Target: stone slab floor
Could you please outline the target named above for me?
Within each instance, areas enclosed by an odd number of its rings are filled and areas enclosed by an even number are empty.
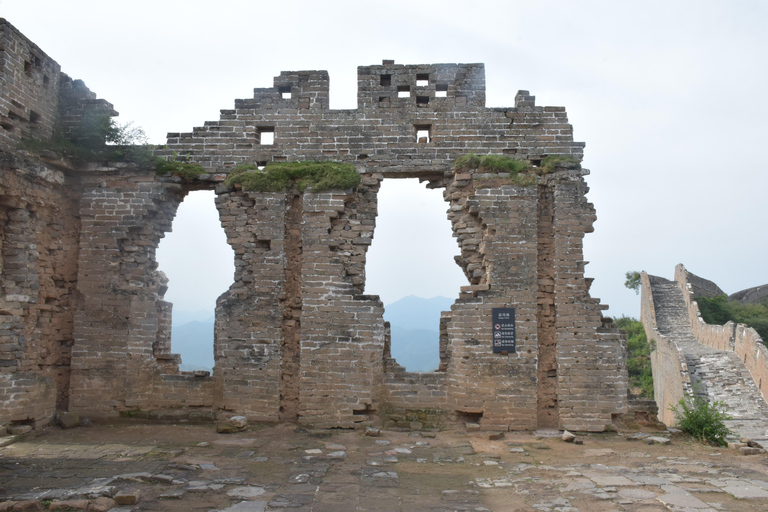
[[[637,511],[768,511],[768,460],[765,455],[744,456],[733,450],[712,448],[675,435],[666,445],[646,444],[642,434],[582,435],[583,445],[567,444],[557,437],[509,432],[503,439],[491,440],[488,433],[448,431],[424,434],[383,431],[380,437],[369,437],[358,431],[308,431],[288,425],[256,426],[238,434],[217,434],[212,426],[117,423],[62,430],[55,427],[0,448],[0,511],[18,512],[84,510],[88,512],[205,511],[249,512],[278,510],[322,512],[369,511],[557,511],[566,512]]]

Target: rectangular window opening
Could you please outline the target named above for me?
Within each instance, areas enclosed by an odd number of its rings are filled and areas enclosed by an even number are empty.
[[[261,161],[258,161],[257,163],[257,167],[259,170],[263,170],[266,166],[267,165],[267,161],[265,160]]]
[[[432,125],[414,125],[415,130],[416,134],[416,142],[421,144],[425,144],[431,142],[432,137],[431,136],[431,131]]]
[[[386,108],[391,106],[391,104],[390,97],[386,96],[384,97],[379,97],[379,107]]]
[[[37,123],[41,120],[41,116],[37,113],[31,110],[30,109],[30,114],[29,119],[30,123]]]
[[[32,69],[32,65],[30,62],[26,61],[24,61],[24,72],[27,73],[31,73]]]
[[[429,102],[429,97],[427,96],[417,96],[416,99],[416,103],[418,107],[423,107],[428,106]]]
[[[438,84],[436,85],[436,89],[435,96],[438,97],[447,97],[448,87],[446,84]]]
[[[397,88],[398,98],[406,98],[410,97],[410,86],[406,85],[402,85],[404,86],[398,86]]]
[[[427,87],[429,84],[429,74],[427,73],[420,73],[416,75],[416,86],[419,87]]]
[[[275,142],[275,127],[258,127],[257,132],[258,140],[260,145],[273,145]]]
[[[282,99],[291,99],[292,96],[291,91],[291,86],[280,86],[278,89]]]
[[[383,74],[381,75],[380,76],[380,86],[391,86],[391,81],[392,75],[390,74]]]

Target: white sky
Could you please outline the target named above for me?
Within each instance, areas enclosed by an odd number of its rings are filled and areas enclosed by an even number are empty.
[[[591,293],[612,306],[608,314],[639,316],[639,300],[623,286],[624,271],[637,269],[671,278],[675,264],[683,262],[691,272],[713,280],[729,293],[768,282],[764,200],[768,185],[764,145],[768,139],[768,65],[768,2],[760,1],[498,1],[317,1],[168,1],[0,0],[0,14],[60,63],[63,70],[115,105],[122,122],[132,121],[146,130],[154,142],[163,143],[165,132],[186,131],[218,117],[219,110],[233,107],[234,99],[251,97],[253,87],[269,87],[281,70],[327,69],[331,76],[331,108],[356,108],[356,67],[393,59],[400,63],[485,62],[488,107],[512,106],[517,89],[529,89],[539,105],[566,106],[577,140],[587,142],[584,165],[593,172],[587,178],[598,215],[595,232],[586,237],[587,276],[596,277]],[[375,276],[369,269],[369,292],[373,283],[414,280],[404,272]],[[439,288],[445,279],[437,279],[418,296],[455,295]],[[434,222],[446,224],[443,207]]]

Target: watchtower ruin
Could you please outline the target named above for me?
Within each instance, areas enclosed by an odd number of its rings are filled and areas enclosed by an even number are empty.
[[[590,279],[584,278],[582,241],[596,219],[581,167],[561,168],[525,183],[483,169],[454,170],[454,160],[468,153],[505,155],[539,166],[548,155],[567,155],[581,161],[584,143],[574,142],[564,107],[540,107],[527,91],[518,91],[514,107],[486,108],[483,64],[400,65],[390,61],[358,68],[358,109],[330,110],[328,74],[324,71],[282,72],[272,83],[192,131],[171,133],[159,154],[202,165],[207,172],[193,179],[157,175],[156,170],[134,165],[75,165],[59,158],[20,151],[16,146],[33,123],[44,123],[37,135],[48,136],[56,119],[96,109],[112,112],[113,107],[58,71],[59,66],[3,19],[1,125],[2,174],[0,178],[0,336],[0,422],[47,422],[57,408],[95,417],[111,417],[125,412],[200,420],[218,413],[238,413],[260,421],[292,421],[316,426],[349,428],[375,421],[402,427],[435,427],[453,419],[477,422],[486,430],[532,430],[545,427],[600,432],[628,408],[624,342],[619,332],[604,325],[599,300],[589,297]],[[389,330],[379,297],[364,294],[366,252],[375,234],[377,195],[382,179],[416,177],[443,191],[450,221],[462,253],[457,260],[470,282],[440,322],[440,369],[429,373],[408,373],[389,356]],[[167,279],[158,271],[154,252],[188,191],[214,189],[220,220],[235,254],[235,283],[217,300],[213,375],[178,371],[179,357],[169,352],[172,305],[163,300]],[[236,165],[330,160],[354,165],[362,180],[357,187],[316,192],[291,187],[277,192],[249,191],[223,184]],[[493,308],[516,308],[516,351],[493,353]],[[25,79],[38,88],[18,88]]]

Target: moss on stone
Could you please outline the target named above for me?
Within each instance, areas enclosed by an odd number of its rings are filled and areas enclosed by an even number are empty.
[[[202,174],[206,173],[205,169],[198,164],[180,161],[173,158],[166,160],[158,158],[155,163],[156,172],[160,175],[170,175],[179,177],[185,180],[193,180]]]
[[[225,184],[230,187],[240,184],[245,191],[276,192],[286,189],[295,184],[299,191],[310,190],[314,192],[319,192],[334,189],[347,189],[356,187],[360,182],[360,175],[355,169],[354,165],[331,161],[310,161],[306,162],[283,162],[271,163],[262,169],[252,164],[246,164],[235,167],[226,180]]]
[[[540,168],[542,174],[548,174],[558,170],[577,169],[581,169],[581,165],[577,159],[570,155],[549,155],[542,159]]]

